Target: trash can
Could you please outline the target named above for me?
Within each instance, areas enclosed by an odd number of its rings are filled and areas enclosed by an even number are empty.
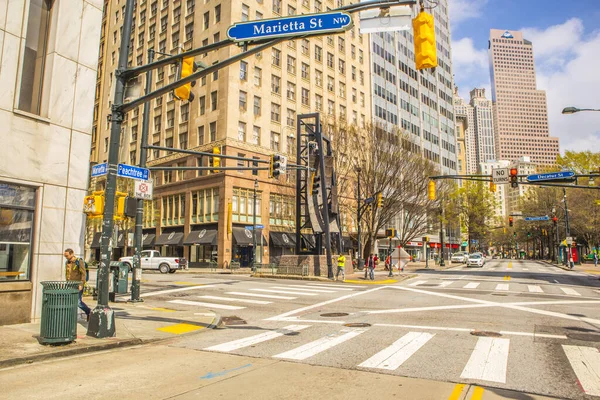
[[[109,277],[110,281],[109,288],[109,300],[115,302],[115,294],[124,294],[128,293],[128,287],[129,267],[125,263],[117,261],[112,261],[110,264],[110,273]]]
[[[78,281],[45,281],[41,283],[43,287],[40,334],[41,342],[45,344],[68,343],[74,341],[77,335],[77,318],[79,285],[82,283]]]

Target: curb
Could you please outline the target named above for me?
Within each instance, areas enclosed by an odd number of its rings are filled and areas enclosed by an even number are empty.
[[[330,282],[335,280],[324,277],[310,276],[288,275],[283,275],[277,274],[273,275],[269,274],[257,274],[253,274],[249,276],[256,278],[268,278],[281,279],[298,280],[313,281],[317,281]]]

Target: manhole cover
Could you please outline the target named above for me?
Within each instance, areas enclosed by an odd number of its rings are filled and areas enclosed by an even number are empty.
[[[358,327],[356,328],[365,327],[369,327],[372,325],[368,323],[348,323],[343,325],[346,327]]]
[[[571,339],[583,341],[594,342],[600,342],[600,334],[596,333],[567,333],[566,336]]]
[[[499,337],[503,336],[501,334],[497,332],[485,331],[471,331],[470,334],[474,336],[485,337]]]
[[[350,315],[347,313],[324,313],[326,314],[321,314],[322,317],[340,317],[346,316]]]
[[[222,317],[222,322],[226,325],[243,325],[247,324],[246,321],[236,316],[233,316],[229,317]]]

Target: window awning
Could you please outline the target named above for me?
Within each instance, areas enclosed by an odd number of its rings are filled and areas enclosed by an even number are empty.
[[[294,248],[296,244],[295,233],[289,232],[270,232],[270,242],[272,246],[277,247],[285,247]]]
[[[183,241],[184,235],[182,232],[173,232],[169,233],[162,233],[156,241],[155,245],[160,246],[181,246]]]
[[[92,242],[90,246],[91,249],[99,249],[100,247],[101,232],[95,232],[93,238]]]
[[[102,232],[95,232],[90,247],[92,249],[98,249],[100,248],[100,244]],[[119,233],[117,239],[117,244],[113,243],[113,248],[123,248],[125,245],[125,243],[127,235],[123,232],[124,233]]]
[[[156,234],[146,233],[142,235],[142,247],[153,247],[156,239]]]
[[[217,245],[217,230],[211,230],[203,229],[196,231],[191,231],[188,235],[184,241],[183,245],[192,245],[196,244],[203,245]]]
[[[234,242],[237,246],[249,246],[253,244],[253,238],[252,231],[241,227],[233,227],[233,232],[232,230]],[[268,245],[266,238],[262,235],[263,245]],[[257,235],[257,245],[260,245],[260,236]]]

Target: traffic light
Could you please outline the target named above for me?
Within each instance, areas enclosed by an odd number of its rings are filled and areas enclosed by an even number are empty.
[[[379,193],[377,196],[377,208],[382,208],[384,204],[384,199],[382,193]]]
[[[517,236],[516,232],[513,232],[513,233],[514,238],[518,237]]]
[[[127,193],[121,192],[116,192],[116,211],[114,217],[115,220],[124,220],[128,217],[125,214],[127,197]]]
[[[553,224],[556,228],[557,224],[558,218],[555,216],[552,218]]]
[[[220,166],[220,157],[216,156],[213,156],[213,167],[219,168]],[[212,153],[217,155],[220,154],[221,154],[220,148],[215,146],[213,149]],[[213,170],[213,173],[217,173],[220,171],[218,170]]]
[[[528,238],[531,237],[531,232],[527,232],[527,236]]]
[[[438,65],[437,62],[436,45],[434,21],[434,17],[422,10],[413,21],[414,44],[415,62],[417,70],[420,70],[428,68],[434,68]]]
[[[496,184],[492,182],[490,182],[490,192],[495,193],[497,190]]]
[[[518,187],[518,169],[516,168],[511,168],[510,171],[510,179],[511,187],[516,188]]]
[[[321,180],[321,178],[322,177],[313,175],[313,181],[311,194],[318,194],[320,186]]]
[[[512,227],[513,227],[513,217],[509,217],[509,226]]]
[[[104,211],[104,197],[103,192],[94,192],[94,195],[85,196],[84,199],[83,212],[91,216],[99,216],[103,215]]]
[[[187,57],[182,60],[179,70],[179,75],[178,80],[188,77],[196,71],[197,67],[194,61],[194,57]],[[181,100],[194,101],[194,96],[191,91],[191,87],[195,85],[195,81],[193,82],[187,83],[179,87],[174,90],[174,95],[177,99]]]
[[[395,229],[391,228],[393,229],[386,229],[386,237],[390,238],[394,238],[396,235],[396,229]]]
[[[422,241],[426,243],[429,242],[429,238],[428,236],[424,236],[423,238],[422,236]]]
[[[274,154],[270,156],[269,175],[269,177],[271,177],[275,178],[279,176],[281,172],[282,160],[282,156],[280,155]]]
[[[435,200],[436,198],[436,187],[435,182],[434,180],[430,180],[428,184],[428,199],[431,200]]]

